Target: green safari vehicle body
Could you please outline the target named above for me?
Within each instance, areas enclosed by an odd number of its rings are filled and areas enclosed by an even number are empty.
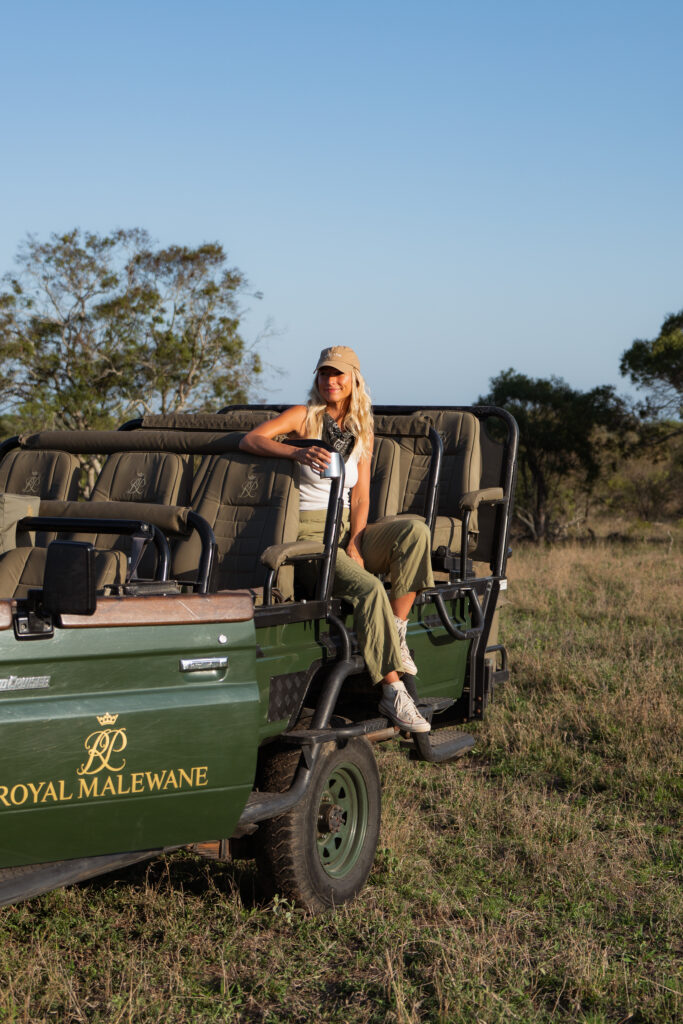
[[[371,744],[393,738],[399,731],[377,712],[376,700],[355,644],[351,609],[330,596],[340,511],[334,484],[324,549],[317,556],[322,580],[315,594],[277,593],[278,573],[304,556],[287,539],[282,564],[261,549],[249,556],[259,569],[254,586],[223,586],[232,558],[243,560],[239,523],[225,553],[216,539],[223,518],[206,527],[199,498],[183,506],[186,535],[199,522],[204,573],[174,575],[176,547],[188,539],[163,530],[164,519],[151,500],[137,505],[112,498],[109,536],[139,516],[136,537],[147,558],[157,541],[156,568],[130,576],[132,560],[124,538],[129,578],[98,586],[95,544],[83,539],[83,528],[101,538],[105,502],[44,500],[17,524],[17,545],[24,538],[26,565],[40,562],[43,585],[0,595],[0,905],[169,850],[189,846],[229,857],[231,843],[258,860],[268,883],[314,911],[351,899],[365,882],[378,838],[380,793]],[[481,445],[480,499],[457,511],[458,544],[434,545],[436,587],[418,598],[409,623],[408,638],[420,675],[405,681],[434,725],[432,733],[413,738],[412,756],[445,762],[469,749],[473,741],[458,725],[482,714],[496,682],[507,678],[506,650],[495,640],[497,594],[503,589],[517,443],[515,422],[499,409],[445,410],[494,425]],[[51,451],[98,452],[104,457],[158,458],[166,448],[193,467],[195,484],[209,460],[243,470],[248,483],[221,500],[236,523],[259,473],[258,460],[238,451],[240,433],[278,407],[234,407],[212,417],[178,417],[164,424],[136,421],[115,432],[34,435],[6,442],[0,453],[0,487],[4,459]],[[452,511],[439,504],[445,492],[443,441],[420,409],[376,409],[399,465],[406,452],[427,451],[423,464],[429,485],[420,499],[435,536]],[[472,561],[469,515],[479,512],[478,536],[489,536]]]

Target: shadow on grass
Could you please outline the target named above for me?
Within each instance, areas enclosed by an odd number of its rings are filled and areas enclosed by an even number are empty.
[[[237,896],[246,909],[261,909],[268,905],[272,898],[260,881],[253,861],[223,861],[206,859],[186,851],[181,850],[105,874],[78,884],[79,889],[95,893],[104,892],[113,885],[142,891],[149,889],[167,893],[176,891],[202,899],[218,896],[233,900]]]

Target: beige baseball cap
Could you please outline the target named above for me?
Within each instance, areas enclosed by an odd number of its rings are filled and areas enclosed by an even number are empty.
[[[354,350],[346,346],[333,346],[323,350],[321,354],[315,369],[315,374],[322,366],[330,366],[343,372],[352,374],[353,370],[360,372],[360,365],[358,357]]]

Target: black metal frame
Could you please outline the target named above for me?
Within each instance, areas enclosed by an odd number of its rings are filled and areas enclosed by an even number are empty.
[[[133,545],[129,571],[126,581],[137,580],[136,572],[145,548],[152,541],[157,549],[157,571],[156,580],[167,581],[170,567],[170,548],[164,533],[155,525],[143,520],[129,520],[86,518],[74,518],[54,516],[35,516],[22,518],[17,524],[17,531],[46,530],[60,532],[71,532],[98,533],[131,536]]]
[[[446,411],[473,413],[481,422],[492,417],[504,422],[508,432],[503,448],[501,482],[504,498],[485,502],[489,506],[498,505],[491,575],[477,579],[469,570],[468,527],[470,513],[466,511],[463,517],[462,541],[459,553],[448,552],[442,565],[449,570],[450,582],[419,595],[417,606],[432,602],[445,629],[456,639],[470,642],[468,717],[481,717],[493,682],[507,676],[507,657],[502,645],[486,646],[505,572],[515,478],[518,433],[515,421],[506,411],[491,406],[378,406],[373,410],[380,415],[424,415],[427,423],[429,412]],[[341,523],[343,477],[333,478],[324,535],[324,553],[320,555],[293,555],[289,560],[293,562],[317,559],[322,563],[318,587],[314,600],[272,605],[273,571],[269,574],[264,593],[267,604],[255,610],[255,623],[258,627],[314,619],[327,619],[340,639],[339,665],[352,661],[349,636],[343,622],[333,610],[339,604],[331,599],[334,559]],[[438,496],[444,444],[436,430],[430,423],[426,435],[431,442],[432,454],[424,507],[424,518],[433,533],[438,513]],[[210,590],[216,549],[212,530],[201,517],[192,511],[188,520],[202,535],[202,555],[196,587],[203,594]],[[464,629],[450,618],[445,602],[460,598],[467,601],[469,623]],[[86,530],[86,520],[51,520],[35,519],[40,528]],[[283,412],[287,405],[237,405],[220,409],[220,414],[244,410]],[[485,658],[493,651],[501,652],[502,668],[493,674]],[[0,459],[10,448],[21,447],[19,437],[13,437],[0,445]],[[94,520],[93,530],[104,532],[121,532],[120,521],[109,531],[104,528],[105,520]],[[142,426],[142,420],[131,420],[118,429],[132,432]],[[175,430],[169,429],[167,450],[175,450],[172,440]],[[298,441],[297,444],[325,444],[320,441]],[[202,454],[199,438],[195,453]],[[138,523],[125,531],[133,533]]]
[[[444,628],[456,639],[470,642],[466,718],[481,718],[492,693],[494,683],[508,678],[507,655],[503,645],[487,646],[500,591],[505,576],[515,483],[519,435],[516,421],[506,410],[493,406],[417,406],[394,405],[372,407],[376,415],[404,416],[427,415],[439,411],[472,413],[481,423],[489,419],[497,419],[505,425],[507,437],[502,446],[502,469],[500,483],[504,498],[484,501],[484,506],[498,506],[494,551],[490,564],[492,574],[479,578],[470,570],[468,528],[471,512],[464,510],[460,552],[447,552],[435,568],[446,568],[449,572],[450,582],[418,595],[416,606],[433,603]],[[438,497],[444,442],[432,426],[427,433],[432,445],[432,459],[425,498],[425,520],[433,533],[438,513]],[[450,617],[444,602],[464,598],[468,604],[470,624],[464,631]],[[251,405],[241,404],[222,408],[219,413],[226,414],[232,411],[262,410],[281,413],[289,406],[278,404]],[[501,651],[502,666],[497,672],[492,671],[486,660],[487,654]]]

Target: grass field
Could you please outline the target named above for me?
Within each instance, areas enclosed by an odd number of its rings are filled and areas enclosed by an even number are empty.
[[[501,626],[514,674],[479,726],[475,754],[446,767],[408,762],[394,743],[377,751],[384,784],[383,830],[371,880],[358,901],[334,915],[313,919],[282,901],[266,906],[254,902],[251,866],[209,863],[184,853],[0,911],[0,1021],[184,1022],[188,1021],[470,1023],[567,1021],[597,1024],[668,1024],[679,1018],[681,930],[679,798],[682,655],[680,543],[518,549],[510,563],[511,591]]]

